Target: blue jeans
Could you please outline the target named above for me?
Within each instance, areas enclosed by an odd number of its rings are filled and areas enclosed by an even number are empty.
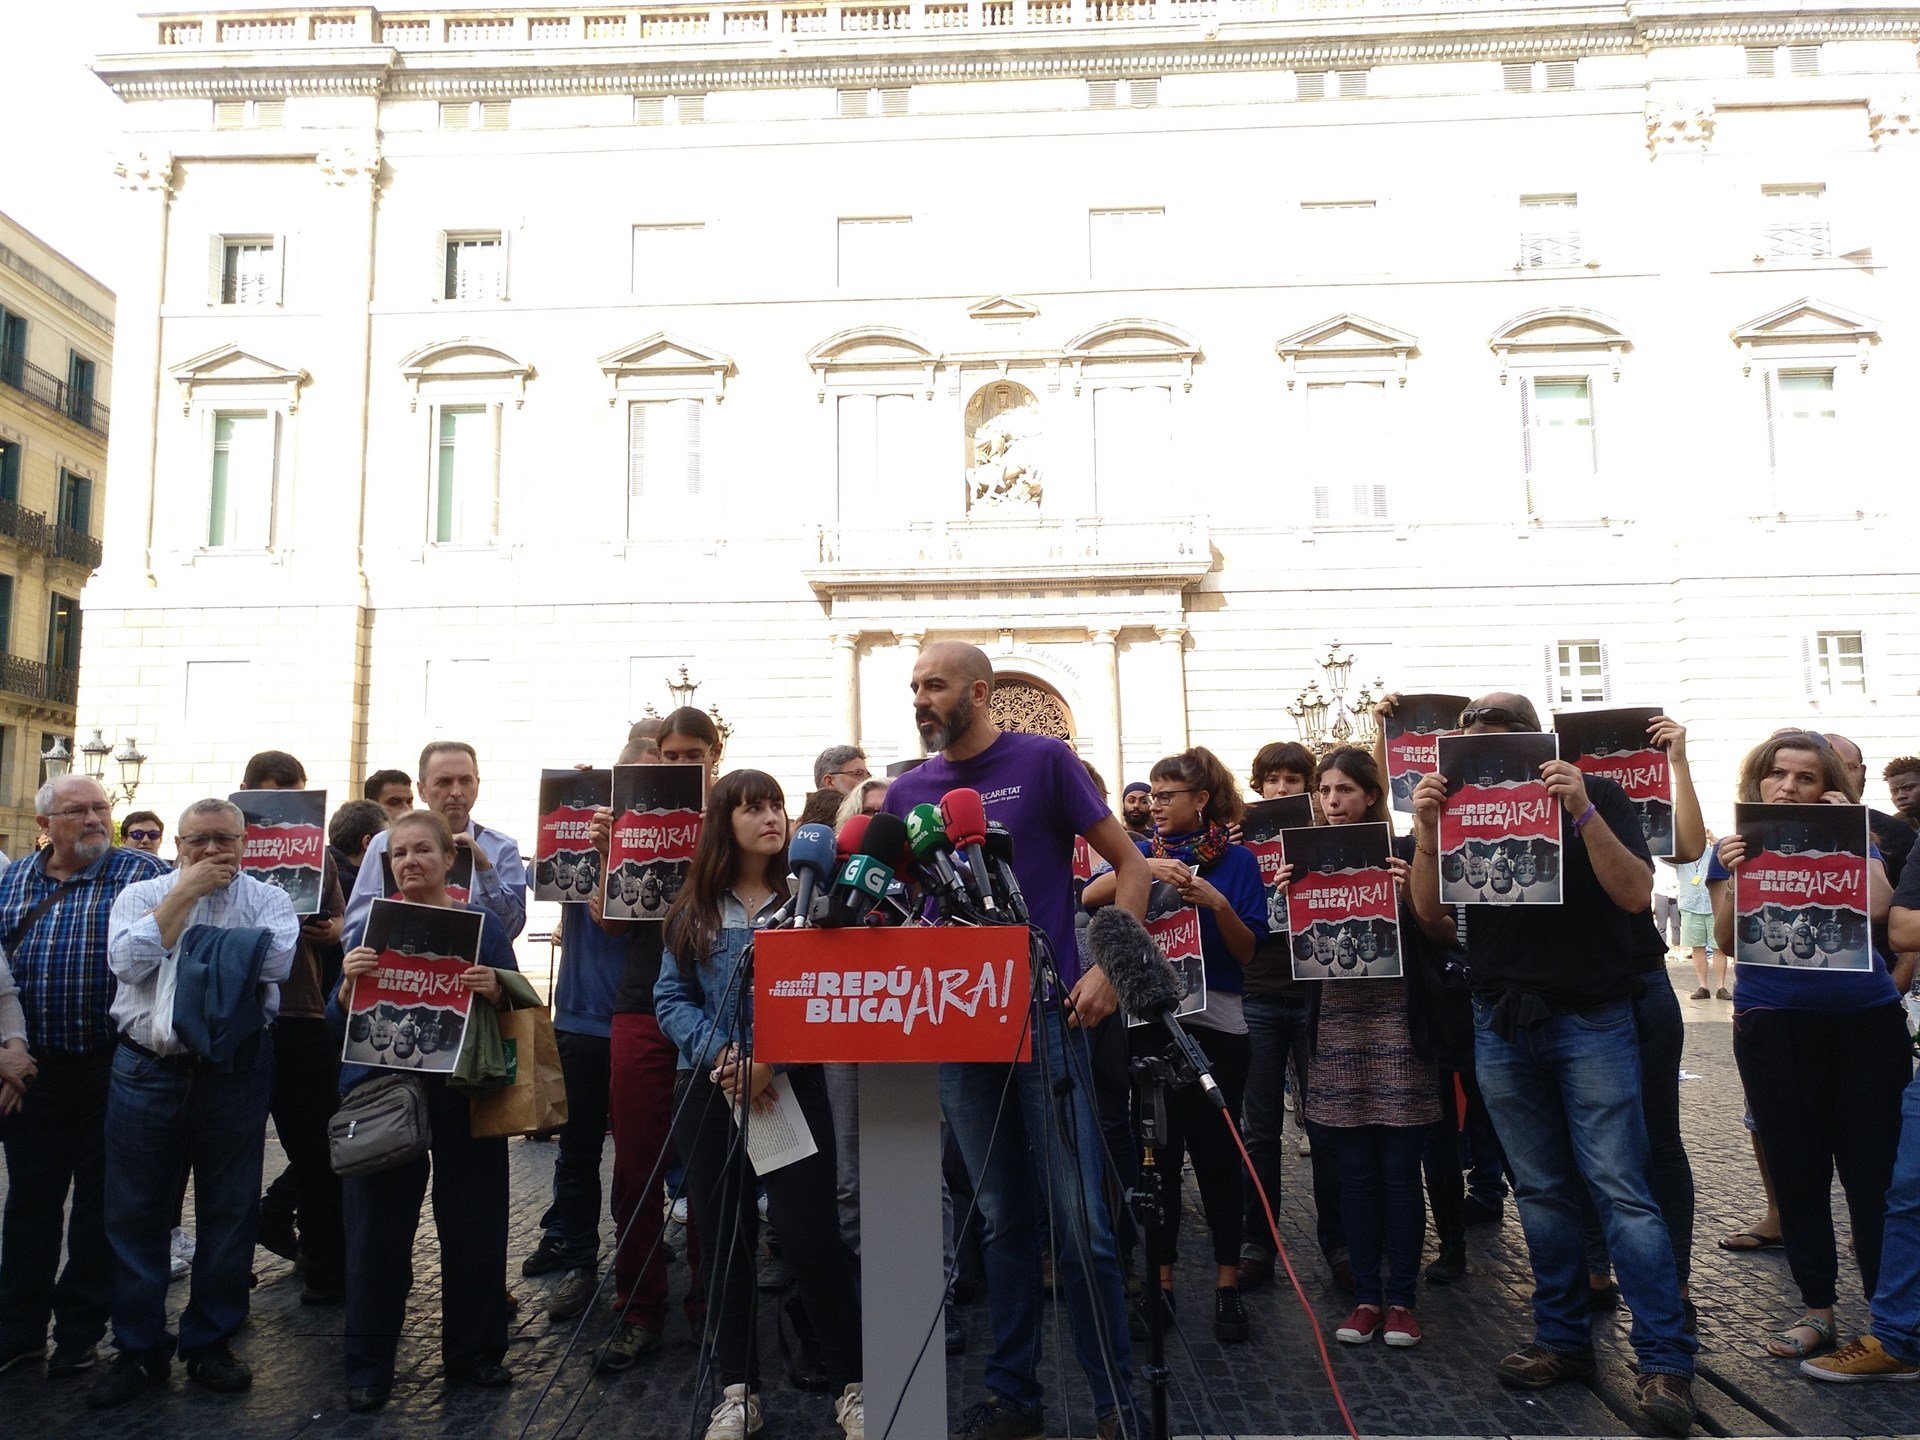
[[[1090,1083],[1088,1047],[1080,1031],[1068,1031],[1058,1013],[1042,1003],[1036,1010],[1033,1031],[1034,1062],[1010,1066],[993,1063],[946,1064],[941,1067],[941,1105],[977,1192],[993,1342],[985,1384],[1001,1402],[1025,1412],[1039,1411],[1045,1398],[1038,1376],[1044,1309],[1040,1252],[1043,1236],[1050,1236],[1059,1291],[1067,1306],[1077,1354],[1099,1415],[1124,1406],[1132,1413],[1128,1324],[1114,1229],[1101,1186],[1106,1164]],[[1003,1089],[1009,1102],[1000,1114]]]
[[[1340,1179],[1341,1212],[1356,1282],[1355,1303],[1413,1308],[1424,1232],[1421,1154],[1432,1126],[1365,1125],[1333,1128]],[[1386,1264],[1384,1297],[1381,1271],[1383,1256]]]
[[[1631,1002],[1623,1000],[1553,1017],[1506,1040],[1489,1027],[1490,1005],[1475,997],[1476,1065],[1484,1098],[1513,1171],[1515,1196],[1535,1278],[1536,1343],[1559,1353],[1585,1352],[1592,1345],[1580,1200],[1582,1179],[1598,1212],[1632,1322],[1630,1340],[1642,1372],[1692,1376],[1696,1341],[1683,1332],[1683,1312],[1671,1241],[1647,1180],[1649,1145],[1641,1098],[1639,1047]]]
[[[1902,1124],[1892,1183],[1887,1194],[1878,1285],[1871,1303],[1871,1330],[1889,1353],[1905,1364],[1920,1364],[1920,1075],[1906,1087],[1902,1101]]]
[[[1303,1085],[1307,1062],[1306,1001],[1250,993],[1245,996],[1244,1009],[1251,1049],[1241,1120],[1245,1147],[1276,1217],[1281,1213],[1284,1170],[1284,1084],[1290,1056]],[[1344,1256],[1348,1245],[1342,1230],[1339,1175],[1331,1140],[1323,1140],[1319,1127],[1304,1127],[1313,1143],[1312,1168],[1316,1216],[1316,1236],[1324,1258],[1330,1263]],[[1246,1182],[1242,1254],[1272,1260],[1274,1253],[1272,1231],[1251,1179]],[[1297,1113],[1304,1115],[1305,1093],[1296,1095]]]
[[[105,1224],[113,1265],[112,1328],[117,1348],[130,1353],[171,1355],[174,1344],[165,1327],[170,1272],[170,1234],[179,1198],[182,1160],[191,1164],[194,1184],[196,1245],[188,1303],[179,1320],[179,1350],[186,1355],[227,1342],[248,1316],[266,1126],[274,1078],[271,1031],[263,1033],[253,1063],[243,1071],[223,1072],[196,1068],[191,1061],[154,1059],[121,1045],[113,1059],[106,1118]]]

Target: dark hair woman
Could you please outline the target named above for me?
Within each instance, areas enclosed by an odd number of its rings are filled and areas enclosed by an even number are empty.
[[[1240,1113],[1251,1051],[1243,1009],[1244,969],[1267,930],[1266,894],[1255,854],[1228,839],[1228,829],[1245,809],[1233,777],[1210,751],[1197,747],[1158,761],[1150,772],[1154,835],[1139,843],[1154,880],[1172,885],[1187,904],[1197,908],[1207,983],[1206,1007],[1181,1021],[1204,1053],[1233,1114]],[[1179,1176],[1185,1155],[1191,1156],[1213,1245],[1216,1273],[1214,1324],[1216,1337],[1223,1342],[1245,1341],[1250,1333],[1238,1287],[1244,1199],[1238,1152],[1228,1128],[1195,1086],[1168,1096],[1168,1132],[1160,1160],[1166,1175]],[[1159,1261],[1159,1286],[1171,1293],[1181,1208],[1176,1196],[1148,1237],[1149,1253]],[[1089,882],[1082,901],[1091,908],[1112,902],[1118,885],[1110,872]],[[1151,1030],[1136,1031],[1137,1045],[1156,1049]]]
[[[698,844],[685,884],[663,922],[665,951],[654,995],[658,1024],[678,1052],[673,1139],[686,1166],[688,1197],[704,1242],[714,1362],[723,1391],[706,1433],[707,1440],[744,1440],[762,1427],[753,1307],[758,1182],[838,1396],[835,1416],[848,1436],[864,1435],[860,1313],[852,1257],[840,1235],[836,1198],[832,1117],[819,1066],[793,1066],[783,1073],[817,1148],[809,1157],[756,1176],[732,1116],[736,1104],[762,1111],[777,1103],[774,1067],[754,1059],[745,963],[756,923],[763,923],[785,898],[787,822],[784,795],[771,775],[744,769],[719,780],[709,794]]]
[[[1865,1294],[1871,1299],[1878,1284],[1886,1203],[1900,1133],[1902,1093],[1912,1076],[1911,1050],[1899,996],[1883,956],[1870,945],[1870,969],[1812,972],[1788,966],[1742,964],[1735,992],[1734,1053],[1778,1207],[1789,1266],[1801,1293],[1804,1315],[1766,1343],[1769,1354],[1800,1360],[1833,1346],[1838,1263],[1830,1200],[1832,1176],[1836,1169],[1848,1202],[1855,1254]],[[1739,774],[1738,801],[1750,804],[1857,804],[1852,777],[1823,735],[1792,730],[1778,733],[1746,755]],[[1719,840],[1709,875],[1719,947],[1737,958],[1731,877],[1748,858],[1746,839],[1734,833]],[[1891,892],[1877,848],[1868,860],[1870,920],[1883,921],[1891,908]]]
[[[501,1363],[507,1344],[506,1254],[508,1209],[507,1141],[471,1138],[467,1095],[436,1075],[421,1076],[427,1098],[431,1134],[428,1154],[388,1171],[341,1180],[347,1242],[345,1357],[349,1409],[368,1412],[384,1405],[391,1390],[398,1340],[404,1324],[415,1237],[430,1176],[433,1188],[435,1226],[441,1254],[441,1348],[447,1379],[486,1388],[506,1386],[513,1377]],[[446,887],[456,851],[452,834],[439,813],[424,810],[407,813],[389,827],[390,865],[402,898],[411,903],[458,908]],[[489,913],[469,903],[483,918],[478,962],[458,977],[476,1002],[502,1003],[498,971],[518,968],[503,926]],[[380,955],[349,934],[341,991],[380,968]],[[341,1095],[384,1072],[350,1063],[341,1069]],[[343,1024],[342,999],[337,997],[330,1017]]]

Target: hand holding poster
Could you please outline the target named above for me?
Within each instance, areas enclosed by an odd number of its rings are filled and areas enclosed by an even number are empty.
[[[326,790],[245,790],[228,796],[245,817],[246,835],[241,869],[255,878],[285,891],[297,916],[315,915],[320,911],[326,844]]]
[[[1420,779],[1438,768],[1436,741],[1439,735],[1456,732],[1460,714],[1471,703],[1467,697],[1442,694],[1399,695],[1392,713],[1384,717],[1382,726],[1391,809],[1404,813],[1413,813],[1412,792]]]
[[[465,1042],[473,993],[459,982],[460,974],[477,964],[483,919],[479,911],[376,899],[371,904],[363,945],[379,952],[379,965],[373,972],[354,978],[345,996],[347,1020],[342,1062],[427,1073],[451,1073]]]
[[[1561,904],[1561,805],[1548,791],[1540,773],[1543,765],[1557,758],[1556,736],[1536,733],[1491,733],[1438,738],[1439,772],[1447,782],[1448,797],[1439,822],[1440,899],[1445,903],[1514,904]]]
[[[1291,940],[1295,980],[1398,977],[1403,973],[1397,883],[1387,862],[1391,854],[1391,831],[1385,822],[1363,822],[1349,825],[1291,829],[1282,837],[1293,869],[1286,895],[1286,928]]]
[[[594,808],[612,804],[612,771],[607,769],[542,770],[539,797],[539,820],[534,869],[534,899],[567,903],[585,903],[599,885],[601,857],[588,838]]]
[[[1242,843],[1256,856],[1267,891],[1269,931],[1278,934],[1287,928],[1286,892],[1277,886],[1279,869],[1287,862],[1281,832],[1291,829],[1305,829],[1313,824],[1312,798],[1304,793],[1250,802],[1246,807],[1242,822]]]
[[[1185,982],[1185,997],[1173,1012],[1177,1018],[1205,1011],[1207,1004],[1207,992],[1198,909],[1181,901],[1176,890],[1167,882],[1156,882],[1150,891],[1145,928],[1173,970]],[[1128,1021],[1129,1027],[1146,1023],[1130,1015]]]
[[[1556,714],[1553,727],[1560,740],[1560,757],[1571,762],[1586,775],[1600,775],[1619,784],[1634,807],[1651,855],[1655,858],[1672,858],[1674,845],[1673,782],[1667,751],[1653,747],[1649,739],[1649,724],[1665,712],[1655,707],[1625,707]]]
[[[1868,813],[1861,805],[1740,803],[1735,806],[1736,833],[1745,841],[1746,855],[1734,872],[1735,957],[1736,963],[1857,971],[1872,968],[1868,899]]]
[[[704,766],[684,764],[615,766],[612,785],[613,829],[606,881],[605,910],[606,918],[660,921],[678,893],[693,856],[700,829],[706,774]]]

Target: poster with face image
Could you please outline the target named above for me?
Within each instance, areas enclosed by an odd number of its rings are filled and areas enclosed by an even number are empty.
[[[678,894],[692,860],[699,834],[704,801],[706,768],[696,764],[617,765],[612,772],[613,825],[604,906],[607,918],[660,922]]]
[[[1560,740],[1560,754],[1587,775],[1599,775],[1619,784],[1633,805],[1651,855],[1657,859],[1673,856],[1673,779],[1666,750],[1653,747],[1648,740],[1648,725],[1665,712],[1655,707],[1620,707],[1556,714],[1553,727]]]
[[[612,804],[612,771],[608,769],[542,770],[539,797],[539,818],[534,867],[534,899],[564,903],[586,903],[600,883],[600,856],[588,837],[594,808]]]
[[[457,903],[466,904],[472,897],[474,864],[472,852],[468,847],[457,846],[446,886],[448,893]],[[384,850],[380,856],[382,891],[389,899],[400,900],[403,896],[394,875],[390,851]]]
[[[1164,881],[1157,881],[1150,887],[1145,927],[1170,966],[1185,984],[1185,996],[1172,1013],[1178,1018],[1205,1011],[1207,1004],[1207,988],[1198,909],[1182,900],[1174,886]],[[1145,1023],[1129,1015],[1129,1027]]]
[[[380,953],[378,969],[351,982],[342,1062],[425,1073],[452,1073],[466,1041],[473,994],[459,982],[459,975],[477,963],[484,916],[478,911],[376,899],[371,904],[363,945]]]
[[[1403,975],[1397,885],[1387,863],[1391,853],[1391,829],[1385,822],[1360,823],[1289,830],[1283,838],[1293,869],[1287,893],[1286,918],[1295,980],[1330,980],[1397,977]]]
[[[1736,832],[1746,841],[1746,858],[1734,873],[1735,962],[1834,971],[1860,971],[1872,968],[1868,899],[1868,811],[1860,805],[1739,803],[1735,807]]]
[[[1438,765],[1449,792],[1439,822],[1440,897],[1443,902],[1498,905],[1562,903],[1560,804],[1548,792],[1539,770],[1558,755],[1555,735],[1533,733],[1441,736],[1437,742]]]
[[[1437,737],[1456,731],[1460,714],[1470,703],[1467,697],[1442,694],[1400,695],[1393,714],[1383,718],[1383,731],[1391,809],[1404,813],[1413,813],[1412,793],[1421,778],[1437,770]]]
[[[1313,820],[1312,798],[1304,793],[1248,802],[1242,821],[1242,843],[1256,856],[1267,891],[1269,931],[1278,935],[1286,929],[1287,919],[1285,891],[1277,888],[1278,873],[1286,858],[1282,835],[1285,830],[1309,828]]]
[[[246,873],[287,893],[298,916],[319,914],[325,859],[327,792],[304,790],[248,790],[234,793],[227,798],[242,810],[247,829],[241,868]]]

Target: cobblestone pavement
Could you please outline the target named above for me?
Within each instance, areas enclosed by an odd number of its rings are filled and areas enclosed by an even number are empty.
[[[683,1437],[693,1433],[695,1340],[677,1320],[664,1347],[622,1378],[592,1377],[580,1356],[612,1323],[604,1309],[590,1313],[573,1356],[564,1363],[572,1328],[550,1326],[543,1310],[553,1279],[522,1280],[517,1263],[534,1242],[554,1152],[550,1145],[513,1142],[510,1287],[521,1301],[508,1362],[519,1378],[510,1393],[447,1392],[438,1378],[438,1250],[425,1226],[393,1403],[377,1417],[347,1414],[340,1381],[338,1309],[301,1308],[290,1267],[263,1252],[251,1323],[236,1345],[256,1371],[255,1389],[243,1397],[213,1397],[186,1385],[177,1366],[173,1387],[100,1417],[85,1410],[86,1378],[49,1383],[31,1366],[0,1376],[7,1434],[88,1440],[92,1437],[412,1437]],[[1328,1337],[1334,1372],[1363,1436],[1632,1436],[1625,1313],[1596,1325],[1601,1368],[1596,1381],[1527,1397],[1503,1390],[1491,1379],[1494,1361],[1529,1337],[1529,1277],[1519,1228],[1510,1208],[1502,1224],[1469,1232],[1470,1276],[1450,1291],[1423,1287],[1420,1315],[1428,1340],[1411,1351],[1337,1346],[1330,1335],[1349,1305],[1330,1285],[1312,1243],[1307,1159],[1290,1158],[1280,1220],[1308,1301]],[[1761,1338],[1794,1316],[1793,1294],[1781,1252],[1734,1257],[1713,1241],[1754,1221],[1760,1205],[1730,1048],[1730,1004],[1682,1002],[1689,1020],[1682,1109],[1699,1191],[1694,1289],[1702,1316],[1699,1396],[1704,1434],[1886,1437],[1920,1431],[1908,1387],[1817,1387],[1763,1352]],[[1248,1295],[1253,1342],[1228,1348],[1214,1342],[1201,1305],[1188,1301],[1185,1344],[1174,1345],[1176,1434],[1326,1436],[1344,1432],[1298,1300],[1285,1288]],[[768,1387],[768,1435],[784,1440],[829,1440],[839,1434],[825,1397],[794,1393],[777,1381]],[[1089,1434],[1088,1406],[1069,1356],[1063,1394],[1050,1312],[1046,1369],[1053,1434]],[[987,1331],[984,1303],[964,1310],[971,1349],[949,1367],[953,1408],[981,1396]],[[1189,1244],[1182,1268],[1182,1295],[1203,1297],[1209,1283],[1203,1246]],[[1850,1334],[1865,1322],[1856,1275],[1843,1269],[1840,1328]],[[1189,1236],[1205,1234],[1192,1192]],[[779,1371],[770,1325],[766,1325],[770,1378]],[[674,1264],[674,1296],[684,1293],[684,1263]],[[270,1141],[269,1174],[280,1166]]]

